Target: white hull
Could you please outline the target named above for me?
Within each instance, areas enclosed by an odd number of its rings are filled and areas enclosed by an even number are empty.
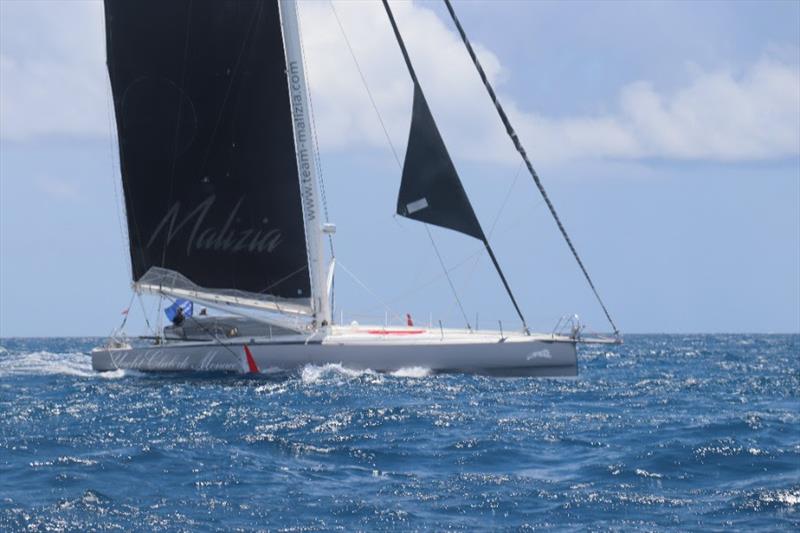
[[[123,347],[102,347],[92,351],[92,366],[97,371],[128,369],[144,371],[250,372],[254,370],[246,357],[249,350],[257,372],[290,371],[308,365],[340,364],[346,368],[389,372],[411,367],[423,367],[435,372],[459,372],[506,376],[573,376],[577,374],[576,343],[571,339],[563,336],[510,334],[502,338],[498,332],[466,332],[462,330],[385,329],[381,327],[356,329],[333,327],[325,334],[243,338],[197,342],[179,341],[139,348]]]

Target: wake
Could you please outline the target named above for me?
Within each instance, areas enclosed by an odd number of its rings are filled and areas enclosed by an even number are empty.
[[[138,374],[134,371],[120,370],[105,372],[96,372],[91,368],[91,357],[81,352],[57,353],[46,351],[25,352],[16,354],[5,351],[5,353],[0,353],[0,377],[40,375],[60,375],[84,378],[118,379],[127,376]]]
[[[90,356],[80,352],[57,353],[48,351],[41,351],[14,353],[0,348],[0,378],[16,376],[68,376],[85,379],[119,379],[124,377],[142,375],[140,371],[121,369],[105,372],[97,372],[92,369]],[[402,368],[388,373],[379,373],[371,369],[349,369],[336,362],[332,364],[318,365],[309,364],[302,367],[297,375],[303,384],[312,384],[327,380],[349,380],[365,378],[373,382],[381,382],[384,376],[403,378],[420,379],[433,375],[430,368],[415,366]],[[268,376],[278,369],[267,369],[264,375]]]

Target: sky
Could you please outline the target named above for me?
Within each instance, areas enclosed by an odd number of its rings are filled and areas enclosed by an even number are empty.
[[[501,1],[454,2],[456,9],[503,104],[605,302],[623,333],[800,332],[800,2],[535,2]],[[104,335],[118,326],[132,298],[112,102],[105,66],[102,2],[74,0],[0,0],[0,336]],[[302,1],[300,15],[330,218],[336,225],[336,308],[346,319],[382,323],[386,312],[456,327],[464,323],[424,228],[418,223],[393,216],[400,174],[391,146],[403,157],[410,119],[412,86],[379,2]],[[578,314],[591,330],[608,331],[607,323],[532,182],[520,163],[441,2],[392,2],[422,86],[467,191],[532,329],[549,332],[562,315]],[[484,327],[515,327],[515,313],[478,241],[434,227],[432,233],[470,320]],[[147,332],[138,303],[130,313],[128,333]],[[157,303],[150,297],[142,305],[154,323]],[[359,73],[359,67],[386,128],[384,132]],[[337,21],[337,16],[356,57],[357,69]]]

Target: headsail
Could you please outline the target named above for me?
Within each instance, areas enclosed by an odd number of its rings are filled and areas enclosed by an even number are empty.
[[[231,294],[258,307],[259,302],[283,302],[302,311],[309,306],[311,296],[306,245],[279,9],[275,1],[221,2],[206,0],[105,0],[107,59],[115,106],[133,276],[143,286],[172,279],[182,280],[181,288],[202,295]],[[169,293],[172,287],[160,284],[160,290]]]
[[[397,206],[397,213],[405,217],[461,232],[481,240],[485,240],[484,234],[442,139],[421,89],[415,80],[412,119]]]
[[[403,216],[457,231],[481,240],[522,323],[524,332],[528,331],[525,319],[485,234],[481,227],[433,118],[399,30],[387,0],[382,1],[414,86],[414,99],[412,119],[397,208],[397,213]]]
[[[397,205],[397,214],[402,216],[467,234],[482,241],[486,239],[449,154],[428,105],[404,43],[387,0],[382,1],[414,86],[412,118]]]

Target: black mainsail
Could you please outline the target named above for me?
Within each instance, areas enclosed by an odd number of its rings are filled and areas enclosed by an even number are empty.
[[[309,306],[310,292],[308,259],[279,8],[275,0],[229,1],[205,0],[105,0],[107,60],[114,100],[133,276],[136,283],[200,294],[232,294],[251,302],[281,302]]]
[[[526,331],[528,330],[525,319],[474,211],[429,108],[407,50],[387,0],[382,0],[397,41],[414,85],[414,95],[412,117],[397,206],[397,214],[409,218],[453,230],[481,240]]]

